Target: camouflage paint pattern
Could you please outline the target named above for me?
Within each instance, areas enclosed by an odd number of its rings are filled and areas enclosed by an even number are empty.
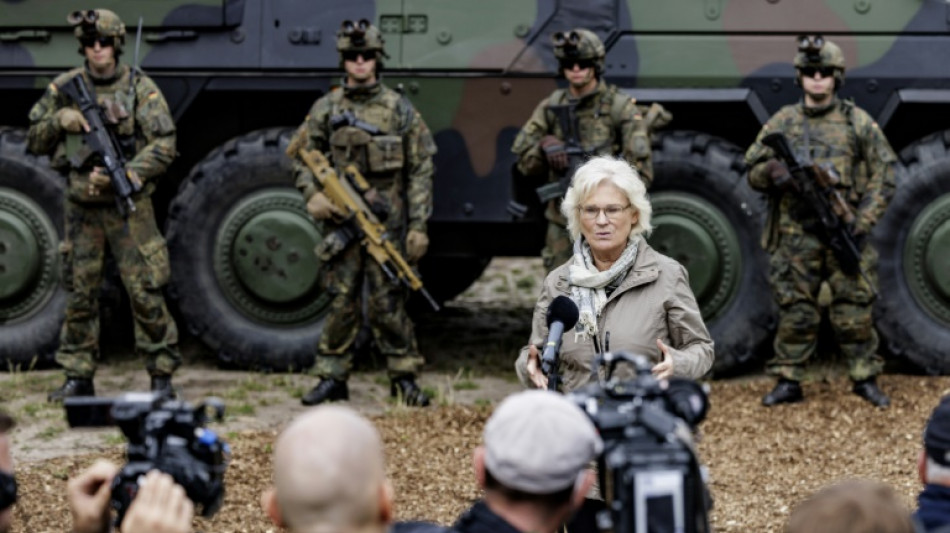
[[[317,149],[326,154],[340,174],[346,165],[355,164],[370,184],[384,195],[389,210],[385,221],[388,236],[405,256],[405,236],[408,230],[426,232],[426,223],[431,213],[431,194],[432,156],[437,149],[424,121],[407,100],[380,82],[367,87],[342,87],[317,100],[291,142],[307,149]],[[324,264],[325,285],[332,299],[317,349],[314,373],[323,378],[346,379],[352,366],[356,338],[361,326],[363,313],[362,301],[364,281],[368,300],[367,319],[378,349],[387,359],[387,366],[391,377],[417,374],[424,361],[417,348],[412,322],[405,311],[408,289],[389,281],[379,266],[355,239],[344,246],[333,234],[340,227],[326,220],[324,224],[329,235],[316,252]],[[319,191],[319,184],[307,166],[296,160],[294,164],[295,183],[306,200]],[[333,128],[330,121],[345,111],[349,111],[359,120],[378,128],[379,135],[371,135],[365,130],[352,125]]]
[[[774,343],[775,355],[765,366],[770,375],[800,381],[805,377],[805,364],[815,353],[821,316],[818,300],[821,282],[826,279],[833,295],[829,310],[829,317],[840,351],[848,362],[850,378],[856,381],[879,375],[883,368],[883,359],[877,354],[878,336],[872,324],[871,308],[873,297],[867,282],[859,276],[848,276],[843,273],[829,248],[812,232],[782,233],[775,251],[771,256],[769,277],[779,309],[779,322]],[[877,254],[873,247],[868,246],[863,249],[861,265],[867,271],[872,284],[877,285],[876,266]]]
[[[130,68],[121,64],[113,78],[99,79],[83,68],[74,69],[56,78],[30,112],[29,149],[36,154],[51,155],[51,165],[67,179],[65,210],[65,238],[61,244],[62,280],[69,294],[56,359],[63,367],[68,377],[91,377],[95,372],[100,330],[98,302],[106,245],[110,249],[130,298],[134,324],[136,352],[145,357],[147,370],[153,375],[171,375],[180,363],[177,327],[166,306],[161,290],[170,277],[168,250],[156,224],[150,195],[156,178],[163,173],[175,156],[175,127],[161,93],[147,75],[136,76],[134,91],[130,91]],[[58,88],[74,76],[85,76],[102,107],[121,108],[126,116],[110,125],[122,145],[127,146],[128,168],[136,171],[147,186],[133,197],[136,209],[125,219],[118,213],[110,187],[95,196],[90,195],[89,173],[102,161],[84,147],[81,134],[66,133],[60,126],[56,114],[61,109],[75,106]]]
[[[845,275],[830,250],[820,239],[821,226],[814,209],[795,193],[773,186],[766,165],[775,154],[760,142],[770,132],[783,132],[799,157],[819,164],[832,163],[842,177],[837,189],[856,212],[855,233],[868,235],[882,215],[894,191],[896,156],[877,125],[866,112],[848,102],[836,100],[829,105],[815,109],[799,104],[786,106],[770,119],[746,154],[750,186],[769,195],[770,209],[763,244],[770,253],[770,280],[779,309],[779,324],[775,340],[775,356],[767,365],[769,373],[790,379],[801,380],[805,363],[815,351],[820,318],[817,296],[822,281],[827,279],[833,296],[829,311],[831,323],[841,350],[849,361],[851,378],[861,380],[875,375],[882,370],[883,360],[877,355],[878,337],[873,327],[871,308],[876,287],[877,252],[870,246],[864,246],[861,263],[875,287],[873,291],[859,274]]]
[[[483,0],[477,6],[440,0],[322,0],[319,9],[302,8],[303,3],[256,0],[189,0],[169,2],[146,0],[101,0],[94,6],[113,10],[128,23],[123,62],[132,62],[136,20],[144,20],[140,62],[162,89],[177,123],[179,158],[156,197],[156,213],[161,220],[177,185],[201,159],[233,138],[261,128],[296,125],[314,100],[338,81],[339,65],[333,37],[340,20],[367,18],[380,28],[389,53],[384,78],[392,87],[401,86],[430,126],[439,151],[434,158],[433,213],[426,226],[431,238],[429,258],[537,254],[544,239],[539,208],[526,220],[513,220],[507,209],[513,188],[511,143],[537,103],[559,86],[550,34],[576,27],[590,28],[606,43],[605,79],[641,102],[660,102],[677,116],[672,128],[717,136],[737,146],[748,146],[767,117],[801,96],[793,81],[793,37],[800,33],[823,33],[841,46],[848,72],[841,97],[852,98],[876,120],[897,150],[947,126],[943,118],[950,109],[946,63],[948,4],[935,0],[809,0],[793,1],[703,0],[585,0],[580,2]],[[67,0],[0,1],[0,126],[27,127],[27,111],[55,76],[76,64],[76,44],[65,15],[82,6]]]
[[[90,89],[94,90],[101,107],[108,108],[116,105],[128,114],[112,126],[119,139],[130,139],[126,168],[135,172],[145,185],[145,195],[155,190],[155,179],[163,174],[176,156],[175,126],[161,91],[147,75],[136,75],[134,82],[134,94],[129,91],[131,69],[126,65],[118,65],[115,77],[108,80],[98,79],[83,67],[76,68],[57,77],[47,88],[45,93],[29,112],[31,126],[28,135],[29,148],[33,153],[50,155],[52,168],[68,176],[67,197],[81,203],[114,204],[115,196],[110,187],[93,196],[89,194],[89,173],[95,165],[102,165],[100,161],[83,148],[82,134],[63,131],[55,115],[61,108],[79,108],[59,89],[75,76],[84,76]]]
[[[165,242],[156,226],[151,201],[146,196],[135,199],[135,209],[126,220],[112,207],[81,204],[68,199],[65,203],[65,238],[60,247],[62,254],[63,281],[68,290],[66,317],[62,328],[56,360],[63,367],[67,377],[90,378],[94,375],[99,351],[99,288],[102,281],[105,247],[109,246],[129,296],[134,324],[136,354],[143,356],[150,375],[171,375],[182,361],[177,347],[178,337],[177,327],[167,308],[161,290],[169,278],[169,260]]]

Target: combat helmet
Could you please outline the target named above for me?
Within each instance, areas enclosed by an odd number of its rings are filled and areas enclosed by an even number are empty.
[[[113,45],[117,57],[121,54],[123,45],[125,40],[126,28],[124,24],[117,14],[110,10],[104,9],[92,9],[88,10],[77,10],[67,16],[67,22],[74,27],[74,34],[80,41],[79,53],[84,56],[84,51],[82,41],[93,38],[109,37],[113,38]]]
[[[336,46],[340,56],[340,66],[343,66],[345,52],[377,52],[379,56],[388,58],[384,48],[384,40],[378,28],[365,19],[361,19],[358,21],[344,20],[336,35]],[[377,57],[377,69],[382,65]]]
[[[808,67],[831,67],[835,69],[836,89],[844,82],[845,62],[844,55],[840,47],[834,43],[826,40],[820,35],[800,35],[797,39],[798,49],[793,62],[796,69],[800,69]]]
[[[598,76],[604,71],[605,48],[603,43],[595,33],[586,29],[578,28],[567,32],[557,32],[552,35],[552,39],[554,46],[554,54],[560,63],[579,60],[592,62]]]

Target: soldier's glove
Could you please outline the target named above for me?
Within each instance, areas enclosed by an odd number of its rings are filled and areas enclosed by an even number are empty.
[[[426,233],[416,230],[409,230],[406,240],[407,261],[411,262],[415,262],[425,255],[429,244],[429,240]]]
[[[793,182],[786,164],[783,162],[776,159],[770,159],[766,164],[766,173],[769,178],[776,187],[784,189],[791,188]]]
[[[316,220],[325,220],[335,216],[342,217],[343,214],[338,207],[333,204],[322,192],[317,192],[307,201],[306,208],[309,214]]]
[[[563,142],[554,135],[546,135],[540,140],[539,145],[545,154],[549,166],[554,170],[560,172],[564,172],[569,166],[568,156]]]
[[[89,131],[89,125],[82,113],[74,108],[62,108],[55,113],[55,117],[61,129],[73,133],[79,133],[83,131]]]

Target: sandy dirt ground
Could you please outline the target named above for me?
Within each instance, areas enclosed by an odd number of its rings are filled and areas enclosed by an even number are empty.
[[[700,428],[699,455],[709,470],[709,486],[715,501],[711,516],[715,531],[780,531],[792,507],[820,487],[837,480],[856,477],[882,480],[893,487],[910,510],[919,487],[915,463],[925,420],[938,399],[950,389],[950,378],[889,374],[880,381],[895,403],[889,410],[875,409],[852,394],[838,362],[817,364],[805,386],[806,403],[767,409],[758,403],[773,382],[758,374],[710,383],[711,412]],[[430,519],[447,525],[479,495],[471,475],[471,454],[494,404],[521,387],[512,376],[511,361],[528,334],[531,309],[538,289],[541,267],[537,260],[502,259],[493,261],[480,282],[436,315],[425,315],[418,323],[419,343],[429,362],[420,382],[435,398],[435,406],[422,410],[395,406],[388,398],[388,380],[372,360],[351,378],[351,405],[372,418],[383,434],[400,519]],[[298,398],[316,382],[313,377],[297,374],[266,374],[221,370],[201,356],[201,349],[192,347],[193,355],[174,380],[184,399],[197,402],[208,396],[222,397],[228,410],[224,421],[210,426],[231,443],[234,454],[226,477],[227,493],[223,507],[213,518],[196,520],[196,530],[210,532],[276,532],[258,508],[259,494],[269,484],[272,441],[285,422],[304,409]],[[68,430],[60,407],[45,403],[45,393],[62,382],[57,370],[0,374],[0,404],[20,420],[12,438],[22,496],[16,510],[14,532],[68,531],[69,518],[64,495],[65,481],[102,456],[121,463],[125,443],[117,429]],[[107,395],[148,388],[147,377],[139,362],[118,357],[105,363],[96,378],[97,393]]]

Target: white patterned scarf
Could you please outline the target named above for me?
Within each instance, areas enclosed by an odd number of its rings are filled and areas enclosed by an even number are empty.
[[[603,311],[607,301],[606,287],[625,276],[631,267],[637,255],[639,240],[639,235],[631,235],[626,247],[619,258],[608,270],[599,271],[594,264],[589,245],[583,237],[574,242],[574,254],[568,277],[573,301],[578,305],[579,319],[575,331],[575,342],[581,342],[588,338],[596,338],[598,331],[598,320]]]

